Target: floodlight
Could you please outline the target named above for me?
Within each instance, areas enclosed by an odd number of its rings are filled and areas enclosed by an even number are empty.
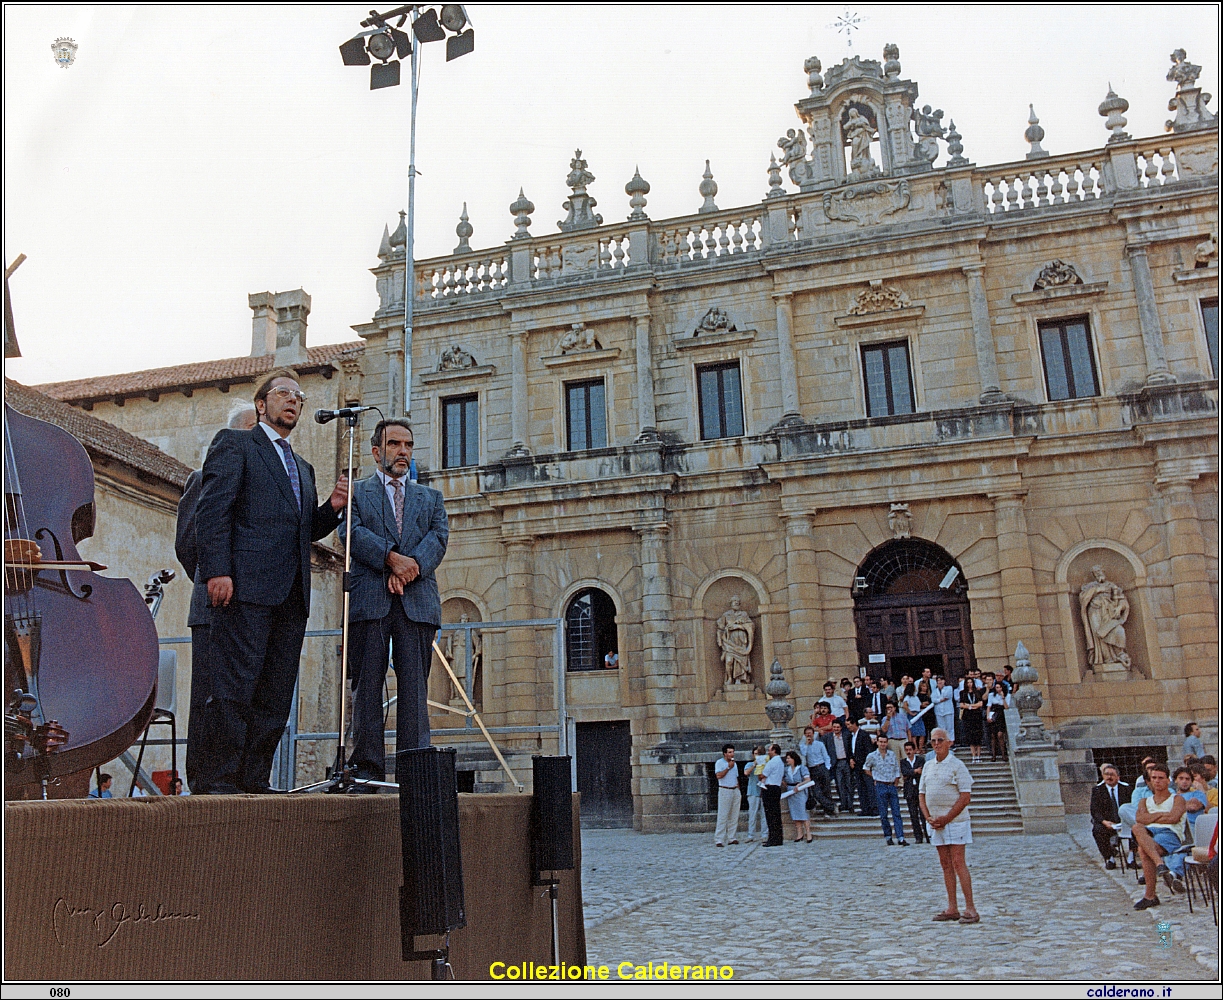
[[[440,23],[449,31],[457,34],[466,27],[468,19],[463,4],[445,4],[441,6]]]
[[[413,23],[413,30],[417,38],[422,42],[429,42],[442,40],[447,36],[438,21],[437,11],[432,8],[427,8],[423,13],[419,15]]]
[[[384,64],[375,64],[371,66],[370,90],[398,86],[400,82],[400,64],[396,59]]]
[[[371,61],[367,52],[363,35],[358,35],[339,46],[340,51],[344,65],[369,65]]]
[[[395,42],[387,31],[372,34],[368,40],[368,51],[373,57],[385,62],[397,52]]]
[[[451,36],[447,40],[447,49],[446,60],[450,61],[474,50],[474,30],[468,29],[460,34]]]
[[[406,59],[411,53],[412,49],[410,37],[405,33],[395,28],[389,29],[390,35],[395,44],[395,49],[397,54],[400,59]]]

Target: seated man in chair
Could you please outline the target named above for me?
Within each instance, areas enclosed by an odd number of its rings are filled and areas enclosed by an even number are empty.
[[[1184,855],[1178,853],[1182,847],[1185,831],[1186,802],[1184,798],[1170,789],[1167,764],[1155,763],[1148,767],[1147,782],[1153,794],[1139,802],[1132,833],[1144,875],[1144,897],[1135,904],[1135,909],[1140,910],[1161,905],[1155,893],[1155,876],[1162,876],[1167,886],[1174,892],[1185,893],[1183,878]]]
[[[1120,826],[1119,808],[1129,800],[1130,787],[1120,780],[1119,771],[1114,764],[1101,764],[1102,781],[1093,788],[1090,804],[1090,813],[1092,824],[1092,836],[1108,870],[1116,869],[1113,844]]]

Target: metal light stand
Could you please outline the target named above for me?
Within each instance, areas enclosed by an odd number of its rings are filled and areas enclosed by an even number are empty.
[[[349,486],[345,514],[346,530],[343,593],[341,664],[337,754],[330,777],[326,780],[291,789],[291,793],[321,790],[328,792],[345,792],[356,786],[353,770],[346,765],[345,721],[348,703],[348,676],[347,667],[349,643],[349,625],[351,578],[351,550],[354,444],[355,430],[360,420],[360,414],[351,414],[343,418],[348,426],[348,451],[347,474]],[[376,784],[388,787],[398,787],[382,782],[362,782],[362,784]]]

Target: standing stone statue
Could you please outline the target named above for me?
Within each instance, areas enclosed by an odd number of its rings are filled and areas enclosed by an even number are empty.
[[[1129,617],[1130,605],[1121,587],[1107,580],[1102,567],[1092,566],[1093,580],[1084,584],[1080,591],[1079,600],[1090,662],[1093,667],[1117,663],[1128,669],[1132,661],[1126,650],[1126,635],[1123,627]]]
[[[878,172],[870,153],[870,144],[875,134],[875,126],[866,118],[859,113],[856,108],[851,107],[847,118],[843,126],[843,134],[850,145],[851,157],[850,163],[852,177],[861,178],[873,176]]]
[[[716,624],[718,645],[721,650],[721,659],[724,665],[726,686],[750,683],[750,655],[754,641],[754,624],[748,614],[741,609],[739,595],[733,595],[729,609],[720,616]]]

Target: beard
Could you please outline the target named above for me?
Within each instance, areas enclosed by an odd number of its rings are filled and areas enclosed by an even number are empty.
[[[299,414],[282,411],[274,417],[269,417],[268,422],[273,426],[288,431],[292,431],[299,420]]]

